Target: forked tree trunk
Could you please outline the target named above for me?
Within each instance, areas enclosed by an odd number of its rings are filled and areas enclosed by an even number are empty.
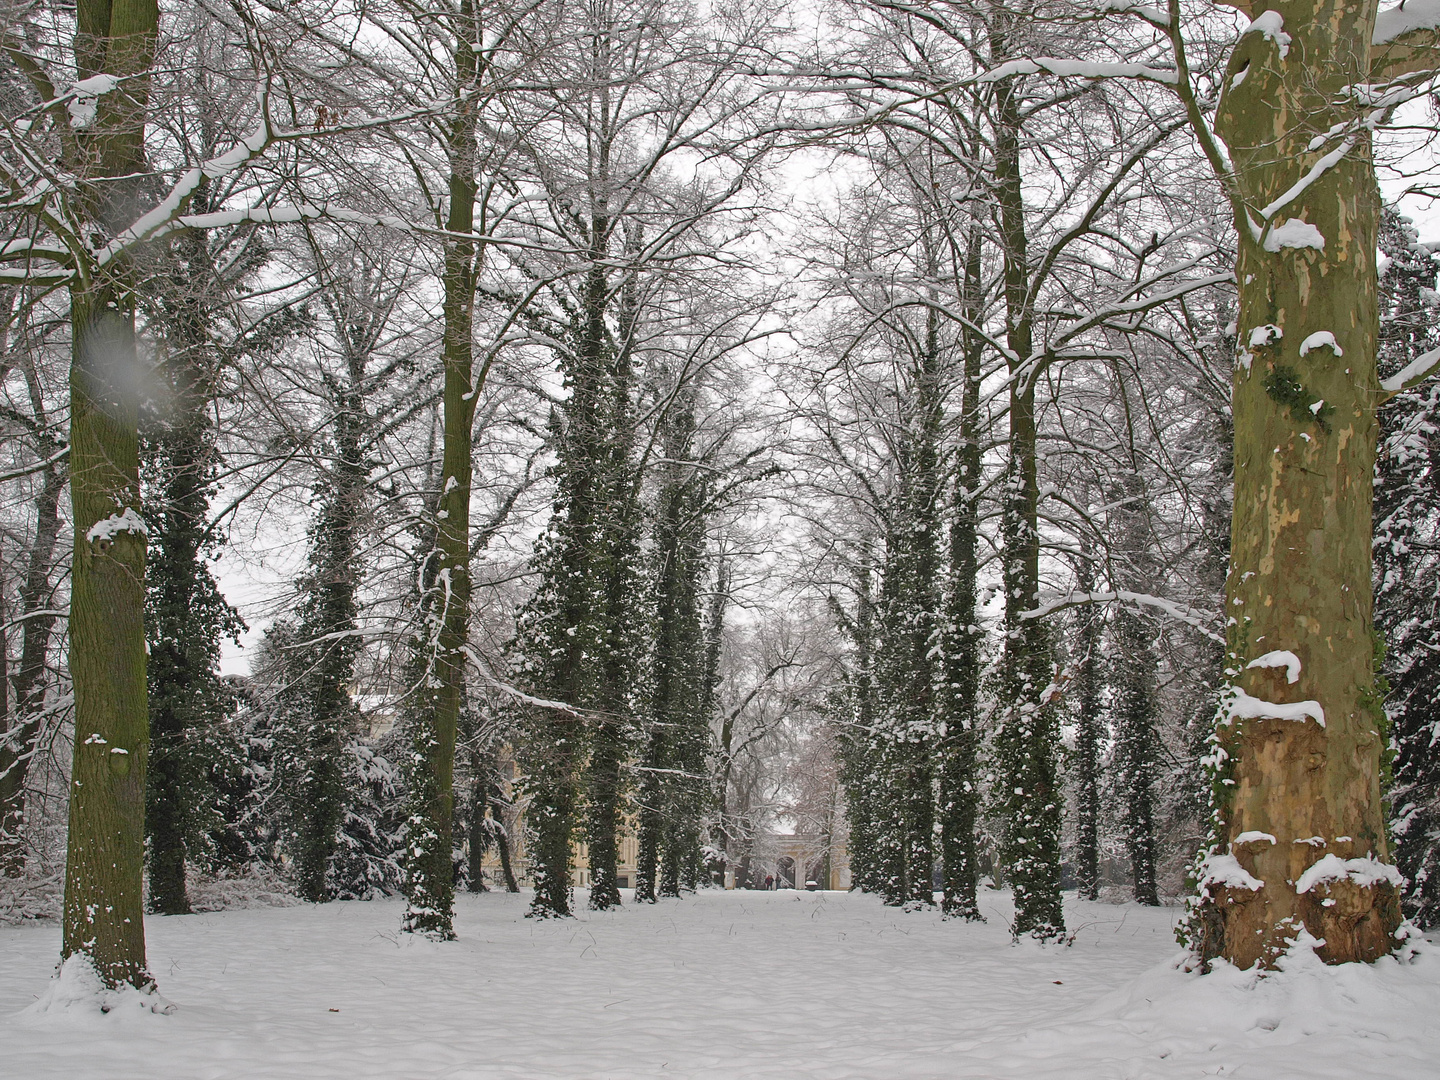
[[[1318,952],[1328,963],[1375,959],[1391,950],[1400,915],[1381,800],[1382,714],[1374,676],[1376,648],[1371,609],[1371,498],[1376,436],[1376,233],[1379,202],[1367,130],[1356,130],[1353,86],[1367,82],[1375,2],[1318,0],[1285,6],[1284,24],[1270,11],[1242,38],[1230,61],[1216,127],[1234,159],[1237,193],[1251,220],[1238,222],[1239,348],[1234,376],[1235,505],[1226,606],[1231,685],[1221,717],[1216,783],[1220,842],[1206,881],[1201,950],[1246,967],[1270,962],[1302,928],[1323,942]],[[1285,199],[1286,191],[1347,138],[1349,150],[1297,195]]]

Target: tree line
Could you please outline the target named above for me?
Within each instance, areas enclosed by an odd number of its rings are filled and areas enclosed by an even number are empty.
[[[1136,900],[1153,904],[1188,864],[1188,940],[1200,957],[1269,964],[1304,923],[1332,961],[1373,958],[1395,947],[1401,907],[1433,920],[1432,592],[1435,257],[1375,190],[1372,141],[1397,110],[1426,93],[1431,25],[1334,2],[1301,17],[1122,5],[847,2],[802,14],[743,4],[705,10],[650,2],[326,6],[83,0],[72,9],[19,2],[4,11],[4,423],[7,435],[0,850],[8,877],[32,877],[65,830],[64,955],[89,959],[107,983],[146,986],[142,911],[187,912],[192,875],[270,866],[309,901],[403,891],[409,931],[451,938],[456,882],[482,888],[481,857],[496,846],[507,880],[521,803],[535,916],[570,914],[574,845],[584,843],[594,909],[619,905],[619,838],[636,831],[640,901],[751,873],[758,833],[785,822],[847,837],[856,884],[895,903],[976,919],[982,878],[1014,889],[1016,934],[1062,938],[1065,873],[1093,899],[1107,858],[1123,856]],[[278,579],[249,678],[221,678],[223,642],[246,631],[219,582]],[[807,198],[805,171],[833,189]]]

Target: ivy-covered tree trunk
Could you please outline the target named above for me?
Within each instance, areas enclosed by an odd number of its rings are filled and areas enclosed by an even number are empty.
[[[709,777],[709,782],[694,781],[695,814],[694,861],[691,868],[694,883],[681,882],[688,888],[698,889],[702,883],[724,886],[724,854],[719,845],[723,833],[723,802],[716,798],[719,750],[715,723],[719,710],[722,656],[725,638],[724,617],[729,600],[729,573],[725,556],[718,554],[706,559],[714,568],[711,577],[711,592],[700,605],[703,613],[699,692],[694,745],[694,772]]]
[[[712,727],[706,732],[707,749],[717,760],[708,764],[713,786],[705,797],[714,814],[710,829],[709,858],[705,871],[712,885],[723,887],[729,859],[729,828],[727,819],[729,778],[728,766],[730,741],[726,733],[727,719],[721,718],[718,732]],[[704,634],[703,688],[702,713],[711,724],[718,711],[721,675],[720,666],[724,637],[724,615],[729,602],[730,573],[727,558],[721,554],[714,561],[713,589],[706,607]]]
[[[849,854],[854,885],[867,892],[884,893],[891,878],[883,826],[885,793],[881,777],[879,741],[876,730],[875,676],[876,606],[873,594],[873,558],[866,544],[855,572],[856,611],[850,619],[836,603],[834,607],[841,626],[854,645],[854,660],[847,674],[844,698],[831,704],[840,725],[838,745],[850,827]]]
[[[1216,748],[1218,833],[1203,888],[1197,945],[1204,956],[1220,955],[1241,967],[1270,963],[1302,929],[1322,942],[1317,951],[1328,963],[1374,959],[1392,949],[1400,908],[1380,789],[1384,718],[1375,679],[1376,643],[1372,622],[1371,506],[1376,440],[1376,236],[1378,201],[1368,129],[1356,120],[1355,87],[1371,82],[1370,46],[1376,6],[1349,0],[1313,0],[1260,15],[1230,57],[1216,127],[1231,151],[1238,232],[1239,350],[1234,374],[1235,492],[1230,573],[1226,593],[1230,684],[1223,698]]]
[[[443,940],[454,938],[452,842],[454,811],[453,781],[456,739],[464,684],[471,586],[469,521],[472,474],[472,429],[480,387],[475,383],[473,329],[478,250],[473,235],[478,185],[476,177],[478,108],[474,95],[483,77],[478,43],[484,41],[478,13],[472,0],[462,0],[453,14],[454,58],[457,95],[447,134],[450,175],[447,232],[441,276],[443,295],[443,418],[442,487],[435,509],[435,544],[428,561],[426,593],[422,599],[430,650],[423,708],[415,714],[410,785],[411,808],[406,831],[407,910],[403,929]]]
[[[619,906],[618,875],[619,833],[628,793],[626,770],[634,741],[642,632],[638,625],[641,578],[639,572],[641,514],[634,457],[635,423],[633,408],[634,379],[632,346],[636,315],[633,276],[619,291],[619,311],[612,340],[605,324],[610,285],[604,272],[591,275],[586,294],[585,353],[601,367],[605,429],[597,448],[602,475],[598,567],[601,583],[600,606],[592,613],[601,643],[592,721],[591,754],[586,776],[586,838],[591,881],[589,906],[596,911]],[[602,245],[594,249],[598,257],[615,223],[606,215],[594,216],[591,235]]]
[[[105,985],[153,986],[146,965],[142,902],[145,783],[148,748],[144,611],[146,529],[140,515],[137,415],[140,375],[129,267],[122,257],[101,267],[81,266],[70,291],[72,333],[70,467],[74,535],[69,664],[75,694],[75,724],[61,956],[87,955]],[[144,136],[150,69],[159,25],[155,0],[79,0],[75,52],[79,76],[132,76],[122,92],[103,95],[81,143],[84,211],[101,237],[113,236],[130,223],[138,193],[132,180],[145,172]]]
[[[536,891],[529,914],[536,917],[567,917],[571,912],[571,850],[584,795],[604,801],[612,792],[618,798],[620,715],[594,715],[601,701],[615,698],[605,690],[604,666],[614,664],[612,628],[604,616],[610,611],[616,584],[609,555],[613,548],[615,508],[606,497],[616,492],[610,472],[611,406],[606,308],[609,289],[601,245],[581,290],[583,317],[565,329],[575,346],[563,358],[569,397],[552,417],[557,493],[548,532],[538,546],[536,562],[540,583],[521,615],[518,637],[529,685],[541,696],[558,701],[563,707],[526,706],[522,714],[521,758],[529,800],[526,819],[534,835],[530,846]],[[603,752],[602,769],[613,772],[612,788],[582,791],[582,784],[594,780],[593,751],[597,734],[605,729],[612,746]],[[591,243],[604,245],[610,227],[607,220],[591,218]]]
[[[661,771],[670,759],[664,725],[656,721],[647,740],[642,760],[643,771],[638,792],[636,811],[637,825],[637,861],[634,891],[635,901],[654,903],[658,896],[662,833],[666,803]]]
[[[928,309],[924,344],[913,368],[914,424],[911,470],[913,474],[907,511],[910,594],[903,635],[909,686],[902,710],[905,739],[909,752],[905,790],[905,822],[908,839],[905,878],[906,902],[912,905],[933,906],[937,809],[934,787],[939,756],[941,715],[936,691],[943,675],[939,663],[941,606],[944,598],[940,551],[943,480],[940,457],[940,433],[943,420],[939,312]]]
[[[311,531],[310,560],[292,669],[296,671],[295,793],[290,816],[290,843],[300,895],[313,903],[329,900],[337,890],[332,873],[348,799],[343,757],[348,744],[358,737],[359,714],[350,692],[359,650],[357,627],[361,517],[368,473],[363,451],[364,404],[360,390],[365,377],[363,355],[352,348],[348,357],[348,385],[340,397],[334,426],[332,463],[320,485],[321,508]],[[346,882],[339,886],[344,893],[363,891],[362,883]]]
[[[998,79],[995,88],[995,175],[1001,222],[1009,377],[1007,462],[1002,494],[1003,580],[1005,593],[1004,644],[998,687],[1000,722],[996,738],[1000,804],[1006,817],[1002,857],[1014,891],[1016,910],[1014,933],[1046,939],[1063,935],[1060,834],[1063,805],[1059,783],[1059,715],[1048,691],[1052,674],[1052,660],[1045,626],[1023,614],[1038,607],[1039,569],[1036,390],[1041,365],[1033,354],[1033,317],[1021,163],[1022,116],[1014,78]],[[1004,56],[1003,33],[998,25],[991,30],[997,57]]]
[[[1156,661],[1152,642],[1153,630],[1143,615],[1123,607],[1115,613],[1112,628],[1115,646],[1115,710],[1117,780],[1122,798],[1126,845],[1130,860],[1135,901],[1141,904],[1158,907],[1156,814],[1157,736],[1154,725],[1156,682]]]
[[[1123,804],[1123,822],[1136,902],[1158,907],[1156,806],[1159,744],[1155,728],[1158,658],[1155,653],[1153,624],[1145,615],[1122,605],[1112,620],[1116,775]],[[1137,472],[1131,471],[1111,489],[1111,502],[1115,505],[1114,570],[1118,585],[1131,592],[1155,592],[1159,576],[1158,564],[1151,549],[1144,481]],[[1132,446],[1132,466],[1136,459]]]
[[[1099,892],[1099,846],[1101,790],[1101,750],[1105,729],[1101,705],[1101,639],[1103,624],[1098,606],[1082,605],[1076,612],[1074,695],[1075,701],[1076,744],[1073,757],[1076,806],[1076,873],[1080,898],[1097,901]],[[1083,558],[1077,565],[1077,589],[1088,594],[1095,589],[1094,564]]]
[[[980,696],[983,633],[978,623],[977,597],[979,584],[979,504],[983,464],[981,437],[981,377],[983,341],[971,326],[962,331],[963,367],[953,516],[949,536],[949,573],[944,603],[940,714],[944,732],[940,747],[938,807],[942,872],[942,909],[946,916],[981,920],[977,902],[978,870],[976,834],[981,795],[977,761],[981,733]],[[964,288],[967,320],[974,326],[980,323],[981,233],[973,228],[968,238]]]
[[[706,474],[689,462],[694,450],[695,417],[693,388],[681,388],[678,400],[664,419],[660,443],[664,457],[655,528],[655,629],[652,666],[655,733],[663,735],[667,752],[660,761],[660,791],[663,795],[659,882],[661,895],[676,897],[685,886],[694,887],[700,860],[700,823],[708,782],[704,779],[709,737],[708,645],[702,613],[700,589],[704,571],[705,515],[709,485],[705,481]]]
[[[876,678],[888,779],[885,801],[893,807],[894,861],[888,900],[922,908],[933,904],[936,824],[935,774],[939,756],[939,709],[936,692],[941,676],[937,663],[942,589],[939,548],[942,481],[938,449],[942,414],[938,313],[931,309],[919,349],[910,359],[903,389],[900,443],[896,449],[897,491],[891,507],[882,586]]]
[[[142,419],[142,448],[151,558],[147,591],[148,674],[150,743],[146,820],[150,910],[164,914],[188,913],[187,862],[202,855],[210,833],[221,829],[217,778],[239,772],[238,754],[227,750],[221,730],[231,699],[221,684],[217,670],[222,636],[244,628],[222,597],[205,563],[205,547],[217,456],[210,414],[218,371],[212,351],[212,307],[216,300],[215,271],[204,236],[190,233],[177,239],[151,320],[163,336],[163,360],[156,373],[166,390],[161,407]],[[203,185],[191,200],[203,206],[207,191]]]

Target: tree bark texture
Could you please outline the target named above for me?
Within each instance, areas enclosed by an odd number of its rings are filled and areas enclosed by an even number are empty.
[[[477,193],[477,117],[474,99],[458,96],[449,133],[449,207],[442,273],[444,329],[442,489],[436,511],[434,584],[426,597],[432,648],[427,707],[417,718],[411,816],[408,828],[408,905],[404,928],[443,940],[453,938],[454,873],[451,860],[454,805],[453,781],[456,739],[463,689],[471,587],[469,521],[472,475],[472,429],[479,387],[473,384],[473,327],[477,253],[475,241],[462,238],[473,232]],[[477,12],[470,0],[460,3],[454,26],[456,85],[461,95],[472,92],[481,78],[480,58],[471,43],[482,40]]]
[[[983,452],[981,444],[981,382],[983,342],[978,332],[966,327],[961,338],[964,363],[953,518],[949,538],[949,568],[943,624],[945,639],[940,706],[944,732],[941,744],[938,809],[942,871],[942,909],[947,916],[979,921],[977,890],[979,874],[976,831],[980,805],[980,786],[976,770],[980,733],[980,685],[982,633],[978,624],[977,600],[979,577],[979,501],[983,470]],[[966,317],[974,324],[979,324],[982,250],[980,229],[972,227],[967,244],[965,275]]]
[[[1317,951],[1328,963],[1373,959],[1390,951],[1400,916],[1382,804],[1383,715],[1374,675],[1376,644],[1372,623],[1371,505],[1376,437],[1376,230],[1379,205],[1368,134],[1349,88],[1367,82],[1375,3],[1322,0],[1285,4],[1243,35],[1231,58],[1216,125],[1233,158],[1236,193],[1250,219],[1238,221],[1239,345],[1234,377],[1235,501],[1226,609],[1231,683],[1222,702],[1216,753],[1219,852],[1203,891],[1201,951],[1246,966],[1269,964],[1303,928],[1322,941]],[[1287,193],[1327,152],[1344,151],[1302,191]],[[1248,878],[1213,872],[1221,853],[1232,855]]]
[[[1036,400],[1039,359],[1033,356],[1033,316],[1020,149],[1022,118],[1015,80],[1003,79],[996,82],[995,173],[1003,246],[1007,347],[1009,351],[1008,458],[1003,492],[1002,523],[1004,545],[1005,637],[1000,684],[1001,728],[997,736],[1001,783],[1000,801],[1006,813],[1006,833],[1002,853],[1016,897],[1015,932],[1045,939],[1063,935],[1064,925],[1060,891],[1062,802],[1058,780],[1058,715],[1053,702],[1042,698],[1051,678],[1051,657],[1045,628],[1039,620],[1021,616],[1038,605],[1039,559]],[[997,52],[1003,56],[1003,46],[997,33]]]
[[[140,367],[136,350],[133,296],[123,258],[102,268],[82,267],[70,291],[72,331],[70,463],[74,536],[69,663],[75,694],[75,726],[61,956],[88,955],[105,985],[153,986],[146,968],[142,892],[146,758],[148,749],[144,608],[145,538],[139,507],[137,407]],[[135,212],[135,183],[93,183],[94,179],[136,177],[144,170],[144,118],[159,15],[154,0],[82,0],[77,6],[76,64],[82,78],[101,73],[136,76],[99,101],[95,120],[81,142],[84,209],[100,236],[114,236]]]
[[[1086,605],[1077,609],[1076,655],[1074,680],[1076,707],[1076,743],[1073,761],[1074,788],[1076,799],[1076,873],[1080,898],[1097,901],[1099,892],[1099,832],[1101,809],[1101,750],[1105,729],[1102,713],[1100,667],[1103,624],[1098,606]],[[1088,594],[1095,589],[1095,573],[1091,561],[1082,559],[1077,568],[1077,589]]]

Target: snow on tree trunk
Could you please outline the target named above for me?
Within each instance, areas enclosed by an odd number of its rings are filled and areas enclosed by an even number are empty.
[[[1047,940],[1064,934],[1064,922],[1060,891],[1062,798],[1059,788],[1059,723],[1050,692],[1052,661],[1044,622],[1022,614],[1038,606],[1039,574],[1036,385],[1042,365],[1033,356],[1033,329],[1021,158],[1021,117],[1019,97],[1013,78],[996,81],[995,174],[1001,222],[1007,345],[1009,352],[1008,457],[1002,495],[1003,571],[1005,593],[1004,652],[998,680],[1000,727],[995,739],[1000,787],[998,800],[1007,821],[1002,856],[1016,896],[1015,932]],[[1004,56],[1003,34],[992,28],[996,57]]]
[[[949,572],[942,629],[941,691],[939,705],[944,734],[941,743],[938,803],[942,873],[942,909],[947,916],[979,921],[977,890],[979,874],[976,831],[981,799],[977,762],[981,729],[980,696],[982,635],[978,611],[980,517],[979,508],[983,470],[981,395],[983,341],[968,326],[962,334],[963,367],[954,504],[949,540]],[[972,326],[980,323],[981,232],[973,225],[967,239],[964,284],[966,314]]]
[[[446,241],[441,277],[444,295],[442,488],[436,509],[433,581],[424,600],[433,652],[427,679],[427,707],[416,716],[411,784],[412,811],[407,826],[407,907],[404,929],[443,940],[454,938],[452,840],[454,809],[453,779],[456,741],[463,689],[470,600],[470,512],[473,422],[480,387],[473,382],[473,337],[477,244],[467,238]],[[449,132],[449,210],[445,228],[453,238],[473,234],[476,198],[477,106],[473,96],[461,96]],[[455,74],[462,95],[472,95],[484,75],[477,50],[471,43],[483,40],[476,10],[469,2],[460,4],[455,15]]]
[[[142,904],[145,780],[148,746],[144,612],[145,526],[136,510],[139,506],[137,405],[140,379],[129,268],[123,258],[78,274],[70,290],[72,333],[70,461],[74,534],[69,664],[75,693],[75,727],[61,957],[86,954],[106,985],[153,986],[146,967]],[[77,6],[76,58],[79,75],[134,75],[123,92],[103,95],[81,145],[86,213],[99,236],[112,236],[128,224],[138,192],[134,182],[95,180],[143,175],[145,111],[158,22],[155,0],[82,0]]]
[[[1084,899],[1097,900],[1099,893],[1099,837],[1101,813],[1101,757],[1105,726],[1102,714],[1100,668],[1103,619],[1099,605],[1081,605],[1076,611],[1075,651],[1077,655],[1074,681],[1076,743],[1073,759],[1073,772],[1076,800],[1076,871],[1079,895]],[[1077,590],[1086,594],[1095,590],[1094,566],[1089,560],[1081,559],[1077,567]]]
[[[1226,594],[1230,684],[1222,696],[1216,753],[1217,844],[1203,889],[1201,954],[1222,956],[1242,967],[1267,964],[1303,929],[1324,942],[1318,952],[1328,963],[1375,959],[1392,949],[1400,911],[1381,795],[1382,711],[1375,684],[1371,588],[1371,494],[1376,442],[1376,230],[1378,203],[1368,129],[1356,122],[1355,88],[1368,81],[1374,3],[1322,0],[1259,13],[1230,58],[1216,129],[1230,149],[1239,204],[1239,339],[1233,386],[1235,490],[1231,561]],[[1228,855],[1241,872],[1221,873]]]

